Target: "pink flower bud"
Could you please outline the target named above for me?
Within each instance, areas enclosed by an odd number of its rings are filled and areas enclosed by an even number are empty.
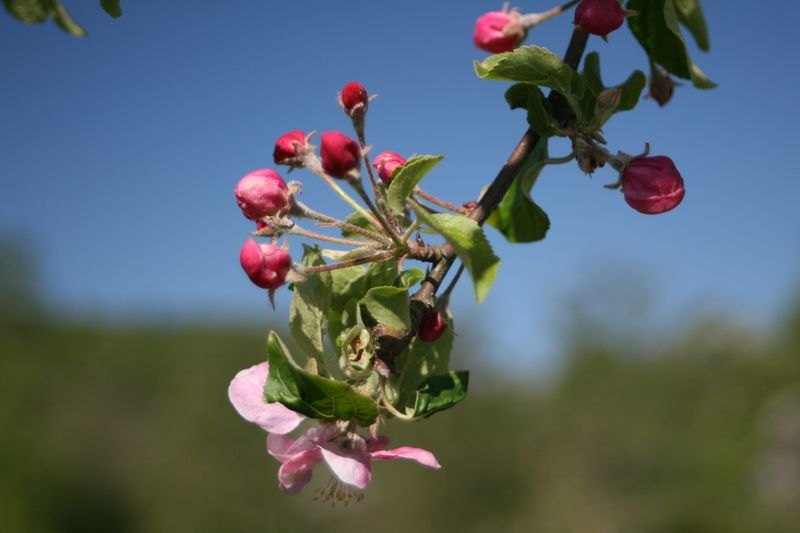
[[[609,33],[619,28],[624,22],[626,15],[625,11],[620,4],[619,0],[582,0],[575,10],[574,24],[592,34],[604,37]]]
[[[360,164],[361,152],[359,145],[353,140],[340,132],[335,131],[333,132],[324,132],[321,136],[321,152],[322,166],[326,173],[335,178],[344,178],[349,172],[358,168]]]
[[[234,191],[237,202],[245,217],[252,220],[256,220],[265,216],[272,216],[288,207],[289,199],[288,187],[279,174],[272,169],[258,169],[244,176],[238,183]]]
[[[352,81],[345,85],[339,95],[340,103],[348,114],[351,114],[356,107],[360,104],[363,106],[363,110],[366,111],[369,99],[368,94],[364,86],[358,82]]]
[[[671,159],[665,156],[650,156],[648,157],[637,157],[633,159],[626,165],[621,174],[621,184],[626,202],[634,209],[645,214],[659,214],[673,209],[681,202],[685,195],[684,182],[678,170]]]
[[[292,264],[291,256],[282,248],[270,243],[258,245],[253,239],[248,239],[242,247],[240,255],[240,262],[245,272],[253,283],[258,287],[272,290],[281,286],[285,281]]]
[[[516,22],[518,16],[515,12],[493,11],[481,15],[476,21],[473,37],[475,46],[483,50],[493,53],[511,52],[515,49],[525,37],[525,31]]]
[[[291,166],[302,166],[303,157],[308,153],[310,149],[304,132],[300,130],[294,130],[284,134],[276,141],[273,155],[275,164],[285,164]]]
[[[395,152],[391,151],[384,151],[375,158],[373,165],[382,181],[387,185],[390,183],[392,174],[394,170],[406,163],[405,159]]]
[[[423,316],[420,322],[418,330],[418,336],[421,341],[426,342],[434,342],[440,338],[447,328],[447,321],[442,311],[435,310]]]

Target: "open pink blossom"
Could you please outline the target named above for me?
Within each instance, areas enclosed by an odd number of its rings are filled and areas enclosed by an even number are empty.
[[[324,500],[339,501],[360,498],[354,491],[366,488],[371,480],[372,473],[371,462],[375,460],[407,459],[436,470],[441,467],[432,452],[412,447],[387,448],[389,440],[384,436],[366,438],[353,431],[349,431],[347,422],[323,422],[310,428],[299,439],[288,436],[306,417],[291,410],[278,403],[266,403],[263,391],[269,373],[268,364],[265,362],[239,372],[229,386],[229,400],[242,417],[268,431],[267,444],[268,452],[282,464],[278,473],[279,489],[288,494],[297,494],[311,481],[313,468],[321,463],[325,463],[333,474],[331,479],[319,494]]]
[[[311,479],[313,467],[323,462],[327,465],[335,478],[323,491],[322,497],[352,496],[352,489],[365,489],[371,481],[372,474],[371,461],[376,460],[388,460],[407,459],[436,470],[441,466],[431,452],[416,447],[403,447],[392,449],[386,449],[389,441],[387,437],[365,438],[354,432],[343,430],[337,423],[328,422],[312,428],[296,440],[286,435],[270,434],[267,440],[268,452],[283,464],[278,472],[279,488],[289,494],[297,494]]]

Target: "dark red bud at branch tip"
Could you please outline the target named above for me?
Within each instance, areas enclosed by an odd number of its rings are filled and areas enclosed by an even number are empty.
[[[248,239],[243,246],[240,253],[240,262],[243,269],[251,281],[260,288],[273,290],[281,286],[285,281],[292,264],[291,257],[287,251],[273,244],[269,243],[259,245],[252,239]]]
[[[434,342],[440,338],[447,328],[447,322],[443,311],[435,310],[425,315],[424,315],[420,322],[418,330],[418,336],[421,341],[426,342]]]
[[[321,154],[322,166],[326,173],[335,178],[344,178],[349,172],[358,168],[360,164],[361,152],[359,145],[352,139],[340,132],[335,131],[333,132],[324,132],[321,136]]]
[[[369,99],[368,94],[364,86],[357,82],[353,81],[346,84],[343,88],[340,94],[340,100],[342,105],[347,112],[351,112],[357,105],[361,104],[366,107],[368,104]]]
[[[621,173],[621,185],[626,202],[634,209],[645,214],[658,214],[671,210],[681,203],[685,195],[684,182],[682,177],[671,159],[665,156],[651,156],[647,157],[638,157],[631,160]]]
[[[604,37],[621,26],[625,19],[626,15],[625,11],[620,4],[619,0],[583,0],[576,8],[575,13],[574,24],[592,34]]]
[[[256,220],[268,216],[273,216],[287,208],[289,196],[287,185],[278,173],[270,169],[260,169],[249,173],[242,178],[235,187],[234,191],[237,202],[245,217],[252,220]]]
[[[393,172],[398,168],[405,164],[406,160],[401,156],[395,152],[391,151],[385,151],[376,156],[373,165],[382,181],[387,185],[390,183]]]
[[[476,21],[473,37],[473,40],[476,47],[491,53],[500,53],[513,51],[521,42],[525,36],[525,31],[512,32],[507,33],[503,30],[515,21],[516,14],[503,11],[493,11],[481,15]]]

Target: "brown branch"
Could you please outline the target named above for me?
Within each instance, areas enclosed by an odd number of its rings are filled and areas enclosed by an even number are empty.
[[[532,152],[540,138],[530,127],[516,146],[496,177],[468,216],[482,225],[494,209],[499,205],[525,161]],[[435,294],[448,272],[456,257],[455,251],[449,243],[445,243],[441,250],[442,256],[423,281],[419,290],[412,297],[412,325],[415,332],[422,314],[434,308]],[[583,55],[589,34],[577,26],[573,31],[564,59],[565,63],[576,70]],[[553,107],[555,118],[564,124],[572,117],[571,111],[564,97],[552,90],[547,97]],[[392,361],[414,336],[406,334],[403,338],[393,339],[398,342],[385,342],[386,350],[379,350],[379,357],[391,366]]]

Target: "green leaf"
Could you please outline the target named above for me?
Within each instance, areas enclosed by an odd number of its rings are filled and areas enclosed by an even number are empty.
[[[622,93],[619,104],[614,113],[631,110],[637,105],[640,100],[641,94],[647,83],[647,77],[642,71],[636,70],[618,87],[622,89]]]
[[[438,412],[449,408],[466,398],[468,389],[469,371],[452,371],[445,374],[438,374],[430,376],[423,381],[417,393],[414,416],[419,417],[428,417]]]
[[[410,315],[410,301],[407,288],[388,286],[380,286],[369,289],[364,298],[364,303],[371,316],[380,324],[384,324],[400,330],[408,330],[411,328]]]
[[[585,57],[583,70],[581,76],[586,89],[580,103],[583,113],[583,117],[587,124],[591,124],[595,127],[602,127],[602,124],[593,124],[595,120],[595,108],[598,95],[603,91],[610,88],[620,88],[622,92],[619,104],[613,113],[631,110],[638,104],[642,91],[646,85],[647,79],[644,73],[638,70],[634,71],[622,84],[611,87],[606,87],[603,82],[601,74],[599,56],[598,52],[591,52]]]
[[[267,345],[268,352],[269,376],[264,389],[265,399],[269,402],[279,402],[288,408],[312,418],[327,420],[354,420],[362,426],[371,425],[377,419],[378,413],[377,405],[374,400],[356,392],[346,383],[327,379],[310,373],[298,367],[291,359],[287,350],[275,332],[270,332]]]
[[[48,0],[3,0],[6,9],[11,15],[20,20],[27,23],[41,23],[47,20],[51,13],[51,8]]]
[[[402,213],[404,209],[406,201],[422,178],[437,164],[443,159],[443,156],[423,155],[416,155],[409,159],[393,173],[387,194],[387,204],[394,211],[398,213]]]
[[[86,30],[82,27],[74,20],[66,9],[56,0],[50,0],[52,4],[53,14],[54,21],[61,29],[74,36],[78,37],[82,37],[87,34]]]
[[[509,52],[491,55],[481,62],[474,62],[475,73],[481,78],[494,80],[529,83],[548,87],[566,96],[570,94],[572,86],[573,71],[559,56],[544,48],[536,46],[523,46]]]
[[[543,167],[543,163],[547,158],[547,139],[543,138],[538,141],[536,146],[525,162],[519,173],[501,202],[488,218],[487,223],[500,230],[510,243],[533,242],[544,239],[550,226],[549,216],[530,198],[530,192]]]
[[[358,227],[375,231],[368,219],[360,212],[354,212],[346,217],[345,222]],[[361,234],[343,229],[342,232],[342,236],[348,238],[364,238]]]
[[[300,348],[309,358],[314,358],[328,370],[338,366],[333,359],[325,361],[325,337],[327,329],[327,313],[330,308],[332,281],[330,273],[322,272],[309,277],[306,282],[299,282],[294,285],[292,301],[290,307],[290,329],[293,337]],[[318,247],[310,247],[304,244],[304,252],[302,264],[306,266],[315,266],[324,264]]]
[[[109,15],[114,18],[119,18],[122,14],[119,0],[100,0],[100,3],[104,11]]]
[[[710,45],[707,24],[700,4],[700,0],[674,0],[679,22],[687,28],[695,40],[699,48],[703,51],[709,51]]]
[[[691,61],[679,25],[674,0],[628,0],[627,9],[638,11],[639,15],[627,18],[629,27],[652,61],[664,67],[671,73],[681,78],[690,79],[695,87],[702,89],[715,88],[716,84],[706,77],[704,73]]]
[[[505,97],[512,110],[514,109],[523,108],[527,110],[527,119],[528,123],[534,131],[542,137],[549,137],[558,134],[559,130],[557,126],[557,122],[553,115],[552,106],[540,89],[535,85],[519,83],[514,85],[507,90]]]
[[[425,278],[425,272],[418,268],[414,267],[409,269],[402,272],[399,281],[400,286],[406,289],[410,289],[414,285]]]
[[[480,302],[484,299],[494,281],[500,261],[495,255],[481,227],[473,220],[461,215],[449,214],[430,214],[417,204],[412,202],[413,208],[421,222],[429,226],[443,236],[451,244],[471,275],[473,281],[476,300]]]

